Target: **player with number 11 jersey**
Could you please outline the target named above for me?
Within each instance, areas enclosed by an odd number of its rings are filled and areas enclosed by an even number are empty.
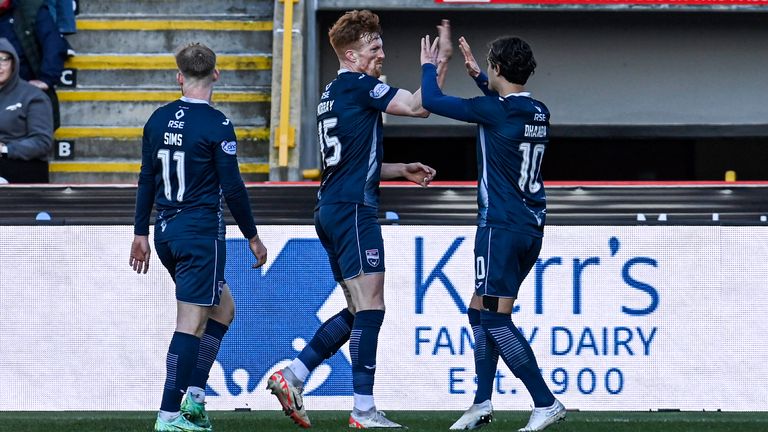
[[[137,206],[137,226],[148,226],[153,197],[157,211],[157,229],[155,235],[157,239],[203,237],[224,239],[225,226],[222,209],[222,192],[236,221],[247,237],[256,233],[247,195],[239,170],[236,154],[237,144],[233,125],[228,118],[205,101],[183,97],[156,110],[145,125],[143,137],[142,168]]]

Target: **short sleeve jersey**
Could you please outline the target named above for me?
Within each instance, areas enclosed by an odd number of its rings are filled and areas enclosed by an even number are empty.
[[[501,97],[497,95],[472,98],[467,101],[467,111],[478,125],[477,151],[478,171],[478,226],[498,227],[542,237],[546,214],[546,197],[541,175],[541,167],[548,140],[550,112],[544,104],[530,97],[529,93],[520,93]]]
[[[326,86],[317,108],[318,130],[323,170],[317,206],[338,203],[355,203],[378,208],[379,198],[379,186],[383,152],[382,113],[398,90],[366,74],[342,70],[334,80]]]
[[[233,125],[225,115],[208,104],[199,101],[183,98],[157,109],[151,116],[144,127],[142,150],[142,162],[137,199],[135,234],[143,234],[148,228],[149,217],[153,197],[157,212],[155,236],[157,240],[168,238],[208,237],[223,239],[225,231],[222,203],[223,193],[239,197],[247,195],[239,170],[236,154],[237,144]],[[255,235],[255,226],[249,206],[237,223]]]

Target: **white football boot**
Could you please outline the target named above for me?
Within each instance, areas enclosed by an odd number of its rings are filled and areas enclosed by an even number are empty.
[[[407,429],[407,428],[386,418],[385,413],[374,408],[368,411],[358,411],[357,409],[353,409],[349,419],[349,427],[357,429],[376,428],[402,428]]]
[[[493,409],[490,399],[481,403],[470,406],[463,414],[450,428],[450,430],[470,430],[479,428],[491,422],[493,415]]]
[[[566,416],[566,410],[562,403],[556,399],[553,405],[549,407],[534,408],[528,423],[524,428],[518,429],[518,432],[540,431],[553,424],[564,419]]]

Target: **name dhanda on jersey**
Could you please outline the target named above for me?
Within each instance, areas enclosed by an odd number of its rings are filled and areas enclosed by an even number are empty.
[[[543,125],[531,125],[525,124],[524,137],[539,138],[543,138],[547,137],[548,133],[548,127]]]

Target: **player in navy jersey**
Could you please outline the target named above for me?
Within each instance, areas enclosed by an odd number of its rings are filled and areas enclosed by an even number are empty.
[[[478,216],[475,243],[475,291],[471,300],[468,315],[475,339],[475,363],[478,385],[473,404],[450,428],[455,430],[479,428],[492,419],[491,395],[499,354],[514,374],[524,383],[534,402],[534,408],[528,424],[519,431],[538,431],[565,417],[565,408],[553,395],[545,383],[530,345],[510,319],[520,285],[536,261],[541,248],[546,212],[546,198],[541,176],[541,166],[548,139],[550,113],[546,106],[523,90],[536,65],[531,48],[525,41],[516,37],[502,37],[491,42],[487,60],[487,75],[482,73],[465,39],[460,37],[460,46],[468,72],[483,92],[484,96],[466,99],[443,95],[436,81],[437,50],[423,37],[421,44],[422,76],[422,95],[425,108],[436,114],[478,125],[477,145],[478,175]]]
[[[228,206],[257,261],[253,268],[263,265],[268,254],[258,235],[246,190],[240,175],[236,154],[237,143],[233,125],[225,115],[210,105],[214,83],[219,79],[215,53],[203,44],[190,44],[176,54],[177,78],[183,97],[158,109],[151,115],[144,128],[142,147],[142,162],[137,191],[134,237],[129,263],[137,273],[147,273],[151,251],[148,239],[150,214],[154,203],[157,212],[154,234],[155,250],[176,284],[176,328],[169,346],[166,362],[167,372],[160,409],[154,431],[209,431],[211,425],[204,408],[206,381],[222,339],[234,317],[234,301],[224,278],[226,250],[222,200],[226,200]]]
[[[384,56],[378,15],[365,10],[347,12],[330,28],[329,37],[340,63],[338,74],[324,89],[317,109],[318,131],[323,163],[323,172],[315,213],[315,228],[328,256],[334,276],[344,291],[348,306],[321,325],[313,338],[290,365],[269,377],[268,388],[276,395],[284,410],[300,427],[311,427],[302,400],[302,387],[310,372],[332,355],[349,339],[352,366],[354,407],[349,419],[349,426],[355,428],[396,428],[401,426],[385,417],[374,405],[373,390],[378,333],[384,319],[384,253],[381,229],[377,217],[379,198],[379,181],[401,177],[426,187],[435,175],[434,169],[419,163],[401,164],[383,163],[382,130],[382,112],[400,116],[425,117],[430,114],[422,108],[420,90],[414,93],[392,87],[380,81]],[[451,55],[450,38],[439,47],[440,55],[447,58]],[[440,33],[446,32],[449,24],[445,21],[437,28]]]

